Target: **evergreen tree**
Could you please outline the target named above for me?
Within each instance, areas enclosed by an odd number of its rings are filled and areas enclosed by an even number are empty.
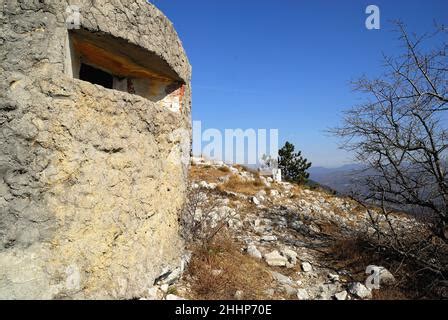
[[[307,182],[309,177],[309,173],[305,171],[310,168],[312,164],[305,159],[301,155],[301,151],[294,153],[295,148],[293,144],[286,142],[284,146],[279,150],[278,166],[282,171],[282,177],[287,181],[294,182],[302,184]]]

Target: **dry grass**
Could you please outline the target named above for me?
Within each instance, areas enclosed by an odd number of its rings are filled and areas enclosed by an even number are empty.
[[[266,299],[267,297],[264,291],[269,288],[272,278],[267,268],[263,263],[248,256],[241,252],[238,245],[228,236],[221,235],[212,243],[206,247],[201,246],[194,248],[192,258],[188,270],[188,275],[192,278],[191,287],[191,298],[206,300],[225,299],[230,300],[235,299],[235,292],[239,290],[243,291],[243,298],[251,300]]]
[[[248,181],[244,180],[238,176],[232,175],[229,180],[218,187],[220,191],[227,191],[239,193],[252,196],[262,190],[266,189],[265,185],[258,176],[252,181]]]
[[[224,176],[228,175],[228,174],[230,170],[226,167],[220,167],[218,168],[210,166],[201,166],[195,165],[197,166],[191,166],[189,172],[189,177],[190,181],[205,181],[209,183],[214,183],[218,182],[218,179]]]
[[[323,234],[327,235],[331,235],[338,234],[340,231],[340,229],[338,225],[330,221],[318,221],[316,223],[320,229]]]
[[[372,295],[373,293],[373,300],[408,300],[409,298],[404,294],[402,290],[397,288],[391,287],[383,287],[379,290],[373,290]]]
[[[365,241],[361,239],[355,238],[340,239],[336,238],[328,249],[326,257],[332,266],[339,270],[343,270],[344,269],[350,271],[353,277],[353,280],[362,282],[366,279],[365,268],[370,264],[375,264],[372,263],[374,259]]]
[[[229,173],[230,171],[229,167],[225,166],[222,166],[218,168],[218,170],[225,173]]]
[[[259,172],[255,169],[250,168],[243,165],[237,164],[238,165],[234,165],[234,167],[241,171],[245,171],[255,175],[258,176],[259,174]]]

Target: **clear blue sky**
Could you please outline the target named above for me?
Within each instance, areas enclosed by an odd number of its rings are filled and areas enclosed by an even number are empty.
[[[325,133],[326,129],[339,124],[341,111],[356,103],[358,99],[350,88],[349,81],[363,75],[376,75],[380,73],[382,51],[390,55],[398,52],[399,46],[389,20],[400,19],[408,25],[408,29],[418,33],[432,30],[434,19],[447,25],[448,11],[448,0],[404,1],[368,1],[342,0],[338,1],[260,0],[151,0],[154,4],[166,14],[173,23],[183,43],[193,68],[193,120],[201,120],[204,128],[243,128],[279,128],[280,144],[288,140],[296,145],[314,165],[331,167],[350,162],[348,155],[337,148],[336,140]],[[369,4],[377,5],[381,11],[381,30],[367,30],[364,23],[367,16],[364,11]]]

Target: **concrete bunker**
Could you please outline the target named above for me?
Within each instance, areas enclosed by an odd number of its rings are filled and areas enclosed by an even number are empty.
[[[123,39],[101,32],[95,32],[82,29],[78,30],[69,30],[68,37],[65,73],[73,78],[99,85],[105,88],[125,92],[143,97],[159,104],[174,112],[180,111],[182,98],[185,92],[185,83],[170,67],[161,57]]]
[[[188,165],[183,159],[188,158],[191,139],[191,66],[172,23],[155,7],[144,0],[67,0],[22,1],[6,0],[0,15],[0,31],[6,39],[0,51],[0,169],[0,299],[128,299],[143,297],[161,275],[180,267],[183,249],[178,216],[185,201]],[[80,29],[72,30],[67,26],[67,4],[76,4],[82,15]]]

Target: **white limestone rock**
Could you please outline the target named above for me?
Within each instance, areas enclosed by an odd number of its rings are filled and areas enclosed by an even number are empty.
[[[256,258],[257,259],[262,259],[262,255],[261,253],[256,246],[252,244],[253,245],[249,245],[246,250],[248,254],[252,257]]]
[[[309,300],[310,298],[308,293],[306,289],[301,288],[297,290],[297,298],[300,300]]]
[[[396,283],[396,279],[395,278],[390,271],[385,268],[381,266],[372,265],[368,265],[367,269],[372,270],[374,274],[379,276],[379,285],[386,285],[386,286],[395,284]]]
[[[280,273],[273,271],[272,270],[271,274],[274,279],[278,282],[282,284],[286,284],[292,286],[296,285],[295,284],[294,282],[291,278],[284,275]]]
[[[280,254],[277,250],[276,250],[264,255],[265,262],[270,266],[276,266],[285,267],[288,262],[287,258],[281,255]]]
[[[362,299],[368,299],[372,297],[372,291],[369,289],[363,284],[358,282],[353,282],[355,283],[351,283],[348,289],[349,292],[357,297],[358,297]]]
[[[260,240],[266,242],[272,242],[277,241],[277,237],[273,235],[264,235],[266,236],[262,236]]]
[[[186,299],[176,295],[172,294],[168,294],[166,297],[166,300],[186,300]]]
[[[289,263],[293,265],[295,265],[297,261],[297,252],[294,251],[287,248],[283,248],[285,249],[282,249],[281,254],[287,258]]]
[[[305,261],[306,262],[302,262],[301,267],[303,271],[307,273],[312,272],[313,268],[311,264],[310,263]]]
[[[347,298],[347,296],[348,294],[346,290],[339,292],[335,294],[335,298],[338,300],[346,300]]]

